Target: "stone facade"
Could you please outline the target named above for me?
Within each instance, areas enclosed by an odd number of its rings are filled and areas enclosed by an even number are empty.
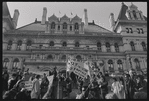
[[[8,70],[10,72],[18,70],[22,70],[24,68],[29,68],[32,70],[37,69],[41,71],[52,70],[56,66],[59,72],[60,71],[66,70],[66,66],[67,58],[71,56],[75,57],[79,61],[84,61],[91,60],[96,62],[102,60],[104,61],[104,70],[109,72],[113,72],[117,73],[129,70],[131,67],[137,71],[141,70],[146,71],[147,67],[147,22],[142,14],[142,12],[138,10],[136,6],[133,4],[129,6],[128,5],[126,10],[120,10],[126,12],[120,12],[120,14],[126,13],[127,19],[122,19],[119,14],[118,21],[111,21],[114,20],[114,16],[112,13],[112,19],[110,19],[112,27],[112,32],[102,27],[97,25],[93,22],[88,22],[87,12],[86,8],[84,11],[85,15],[85,22],[82,22],[82,18],[80,18],[76,15],[74,18],[70,18],[65,15],[63,17],[59,18],[54,15],[48,17],[48,21],[46,21],[47,10],[44,6],[43,12],[42,21],[36,21],[28,25],[15,29],[17,24],[15,21],[15,27],[11,29],[8,22],[6,22],[6,18],[4,19],[5,15],[3,15],[3,29],[10,29],[8,30],[3,30],[3,68]],[[136,10],[138,19],[130,16],[129,14],[132,10]],[[123,6],[127,6],[122,3],[122,9],[124,9]],[[133,17],[134,13],[131,13]],[[130,44],[131,41],[134,44]],[[139,12],[141,13],[139,17]],[[112,22],[116,22],[115,24]]]

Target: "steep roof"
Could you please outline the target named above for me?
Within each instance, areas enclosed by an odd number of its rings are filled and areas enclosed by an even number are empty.
[[[10,13],[6,2],[3,2],[3,16],[7,16],[11,14]]]
[[[29,31],[45,31],[45,26],[47,25],[43,25],[42,26],[41,21],[36,21],[34,22],[29,24],[21,27],[15,30]]]
[[[69,17],[65,14],[64,16],[59,19],[62,20],[70,20],[70,18],[67,18]]]
[[[92,33],[96,32],[94,33],[101,33],[99,32],[106,33],[111,33],[109,34],[114,33],[114,32],[108,30],[100,26],[93,23],[88,23],[88,26],[86,27],[84,27],[84,31],[88,33],[89,32],[94,32]]]
[[[121,9],[118,16],[117,21],[118,19],[121,20],[128,20],[128,19],[125,14],[126,14],[126,10],[128,9],[128,5],[127,7],[123,2],[121,8]]]
[[[51,20],[49,19],[55,20],[59,20],[58,17],[54,16],[56,15],[54,13],[52,16],[47,19]]]

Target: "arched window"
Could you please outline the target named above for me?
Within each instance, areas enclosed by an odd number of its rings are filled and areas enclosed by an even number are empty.
[[[50,46],[54,46],[54,42],[52,40],[49,45]]]
[[[20,39],[17,43],[17,50],[21,50],[22,42]]]
[[[51,25],[51,29],[55,29],[55,22],[52,22]]]
[[[48,55],[47,59],[51,61],[53,60],[53,56],[52,55]]]
[[[136,20],[137,18],[135,10],[133,10],[133,15]]]
[[[32,42],[33,41],[29,40],[27,42],[27,50],[29,50],[31,48]]]
[[[123,71],[122,61],[120,60],[117,61],[118,69],[120,72]]]
[[[63,55],[61,59],[61,60],[65,62],[66,60],[66,55]]]
[[[109,67],[109,71],[112,72],[114,72],[114,69],[113,62],[114,61],[110,60],[108,62]]]
[[[5,58],[3,62],[3,67],[8,68],[9,63],[9,59],[7,58]]]
[[[67,45],[66,41],[65,43],[64,41],[62,44],[63,47],[66,47]]]
[[[77,23],[75,23],[74,29],[77,30],[79,29],[79,24]]]
[[[65,21],[63,24],[63,29],[67,29],[67,23]]]
[[[110,45],[107,41],[106,46],[107,52],[108,52],[112,51],[110,49]]]
[[[99,42],[97,42],[97,48],[100,52],[101,50],[101,43]]]
[[[7,50],[10,50],[12,47],[12,42],[11,39],[8,43],[7,48]]]
[[[142,44],[143,51],[147,51],[146,45],[145,42],[140,43]]]
[[[134,60],[136,69],[138,72],[140,69],[140,64],[138,59],[136,59]]]
[[[79,47],[80,46],[79,42],[76,42],[75,45],[75,47]]]
[[[117,43],[114,44],[115,50],[117,52],[119,52],[119,47]]]
[[[134,41],[133,43],[131,40],[130,44],[132,52],[133,51],[135,51]]]
[[[18,68],[19,63],[19,59],[17,57],[13,62],[13,68]]]
[[[77,61],[82,61],[82,59],[80,55],[77,55],[76,57]]]

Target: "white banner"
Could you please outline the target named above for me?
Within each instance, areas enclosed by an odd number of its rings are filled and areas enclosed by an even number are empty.
[[[33,84],[32,81],[25,81],[25,89],[30,90],[31,92]]]
[[[54,75],[50,75],[52,76],[47,76],[47,78],[49,81],[49,87],[51,87],[53,82],[53,79]]]

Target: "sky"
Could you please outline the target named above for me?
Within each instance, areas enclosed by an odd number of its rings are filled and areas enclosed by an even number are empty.
[[[34,22],[37,17],[38,22],[42,20],[43,11],[43,7],[46,7],[47,9],[47,16],[46,20],[48,20],[48,16],[49,17],[54,14],[58,17],[61,17],[66,14],[67,16],[72,18],[73,17],[76,15],[77,15],[81,18],[83,18],[84,13],[84,9],[87,9],[88,21],[88,22],[92,22],[94,19],[95,24],[99,25],[107,29],[110,29],[109,18],[110,13],[113,13],[116,21],[121,8],[122,2],[7,2],[8,8],[10,12],[11,17],[13,17],[14,11],[16,9],[18,9],[20,14],[19,16],[17,28],[21,27]],[[132,2],[132,3],[138,7],[138,10],[140,10],[144,13],[142,14],[147,17],[147,2]],[[132,5],[131,4],[131,2],[125,2],[124,3],[128,6]],[[72,16],[71,14],[72,12]]]

